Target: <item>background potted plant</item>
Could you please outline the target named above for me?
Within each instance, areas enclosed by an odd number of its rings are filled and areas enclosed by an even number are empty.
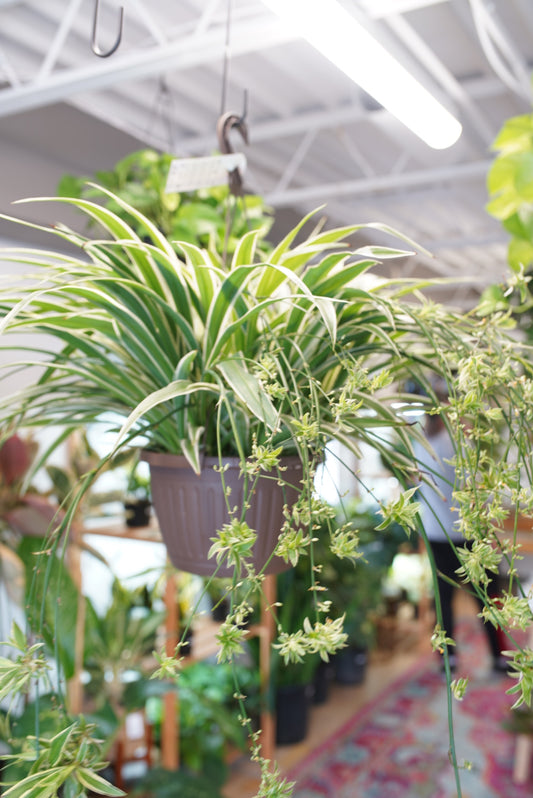
[[[383,600],[382,584],[394,556],[401,546],[407,543],[406,531],[399,524],[391,524],[380,533],[376,531],[382,521],[376,505],[371,507],[358,500],[344,500],[336,509],[335,523],[340,530],[347,529],[359,538],[358,560],[340,559],[332,554],[328,544],[329,530],[323,528],[319,534],[319,551],[318,558],[322,566],[321,583],[325,588],[335,614],[344,614],[344,629],[347,635],[346,647],[338,652],[333,659],[336,679],[340,684],[357,684],[365,679],[369,651],[375,643],[376,633],[376,616],[380,611]]]
[[[272,212],[265,204],[261,197],[247,194],[245,202],[238,202],[229,193],[228,186],[220,186],[192,192],[167,192],[166,187],[169,171],[175,156],[150,149],[143,149],[131,153],[107,171],[99,171],[90,177],[81,177],[70,174],[64,175],[57,187],[57,195],[71,198],[88,199],[102,203],[110,210],[129,224],[142,239],[150,240],[150,231],[136,215],[129,214],[123,205],[110,195],[103,195],[92,183],[107,189],[130,206],[134,207],[154,223],[158,230],[170,240],[183,241],[221,253],[232,254],[243,235],[252,230],[261,229],[266,232],[271,228],[273,221]],[[260,245],[265,254],[272,249],[265,237]],[[231,227],[227,226],[228,206],[231,201]]]
[[[271,694],[270,699],[275,709],[276,725],[276,741],[278,745],[292,744],[302,741],[307,736],[310,710],[314,694],[314,679],[320,660],[318,653],[300,657],[292,661],[287,657],[283,657],[279,650],[275,650],[272,660],[271,682],[270,686]],[[301,562],[291,569],[277,576],[277,596],[280,606],[277,622],[286,633],[295,634],[300,630],[306,618],[312,617],[314,609],[314,596],[309,590],[308,574],[305,564]]]
[[[99,468],[100,456],[90,440],[87,429],[78,429],[69,436],[64,445],[65,454],[63,462],[45,463],[45,471],[52,485],[47,492],[60,507],[68,501],[80,482],[88,474],[98,468],[99,475],[90,489],[86,491],[77,509],[78,520],[83,523],[87,518],[106,514],[108,506],[123,500],[123,492],[119,486],[103,489],[101,477],[108,472],[129,467],[135,456],[135,452],[127,451],[118,452],[116,456],[108,460],[104,467]]]
[[[147,526],[150,522],[152,502],[151,503],[150,476],[142,467],[136,457],[134,463],[128,475],[126,492],[126,496],[124,502],[126,526],[137,527]]]

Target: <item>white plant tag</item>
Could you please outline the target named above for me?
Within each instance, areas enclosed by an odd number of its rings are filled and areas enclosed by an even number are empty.
[[[172,160],[165,189],[165,193],[188,191],[225,184],[228,179],[228,174],[236,168],[243,174],[246,167],[246,156],[242,153],[233,153],[224,155]]]

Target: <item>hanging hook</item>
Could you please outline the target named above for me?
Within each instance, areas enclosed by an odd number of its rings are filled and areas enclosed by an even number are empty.
[[[245,91],[244,100],[243,111],[241,115],[231,111],[225,113],[220,116],[217,122],[217,136],[220,150],[222,154],[229,154],[234,152],[229,139],[229,133],[234,128],[238,131],[246,144],[249,144],[248,135],[248,129],[246,124],[247,106],[247,94]],[[236,168],[229,172],[229,185],[231,194],[238,196],[243,194],[243,184],[242,177],[238,168]]]
[[[108,57],[114,53],[118,48],[121,42],[122,38],[124,18],[124,7],[120,8],[119,30],[117,38],[113,46],[107,51],[101,50],[96,41],[98,20],[99,0],[95,0],[95,4],[91,48],[95,55],[103,58]]]

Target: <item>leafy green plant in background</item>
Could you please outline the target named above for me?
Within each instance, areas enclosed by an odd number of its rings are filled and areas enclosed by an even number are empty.
[[[53,496],[60,506],[67,502],[78,484],[85,476],[98,468],[100,461],[100,456],[90,441],[86,429],[77,431],[69,438],[67,461],[65,465],[49,464],[45,466],[46,472],[52,484],[49,494]],[[120,488],[105,491],[99,490],[97,485],[85,494],[83,503],[79,507],[78,512],[81,516],[96,515],[102,512],[103,505],[112,502],[123,500],[124,494]],[[135,458],[136,452],[122,451],[115,457],[107,461],[105,469],[99,469],[99,475],[106,471],[123,468],[129,466]]]
[[[217,251],[201,249],[184,241],[171,243],[156,225],[118,197],[103,190],[100,194],[121,208],[120,218],[108,208],[84,199],[62,198],[102,226],[101,236],[91,238],[57,227],[48,233],[79,248],[80,256],[16,250],[2,252],[5,261],[31,263],[37,272],[0,291],[4,347],[13,349],[13,363],[3,366],[5,380],[40,353],[46,361],[39,382],[0,402],[0,424],[71,431],[115,414],[116,446],[103,460],[140,439],[149,450],[183,454],[198,472],[204,454],[237,455],[248,484],[242,506],[231,507],[231,521],[214,535],[212,553],[215,562],[229,561],[234,566],[229,611],[218,636],[220,662],[235,662],[243,653],[251,595],[262,595],[263,576],[246,559],[255,534],[244,521],[246,507],[260,473],[273,471],[283,485],[282,454],[298,452],[304,471],[300,497],[286,512],[275,555],[305,572],[310,603],[300,628],[283,628],[284,603],[272,607],[277,633],[275,652],[287,665],[327,658],[346,644],[342,617],[335,617],[321,584],[322,559],[314,537],[322,525],[330,525],[329,549],[338,557],[358,560],[361,542],[353,527],[336,526],[330,507],[314,495],[314,476],[330,439],[340,440],[359,458],[361,441],[381,453],[400,485],[399,493],[380,506],[383,528],[394,522],[412,532],[418,529],[416,491],[412,486],[419,473],[411,442],[423,433],[401,411],[412,399],[401,386],[411,378],[427,389],[426,407],[444,415],[455,442],[461,524],[473,547],[460,553],[465,576],[484,599],[488,616],[510,631],[532,622],[526,596],[515,596],[516,540],[502,542],[503,522],[519,512],[533,515],[530,460],[533,383],[530,350],[508,335],[505,316],[456,313],[424,299],[423,285],[410,281],[365,283],[362,276],[384,258],[405,256],[405,251],[371,246],[346,253],[343,241],[359,232],[359,225],[331,231],[317,227],[306,233],[307,217],[263,258],[264,231],[243,234],[229,263]],[[255,729],[248,723],[253,756],[262,766],[258,796],[289,796],[292,788],[262,756]],[[23,331],[50,335],[63,346],[53,354],[46,343],[29,353],[19,351],[10,334]],[[47,551],[57,550],[93,477],[91,473],[79,486]],[[527,701],[531,672],[527,653],[518,646],[514,658],[517,699]],[[509,588],[495,604],[488,592],[485,566],[509,572]],[[179,650],[175,656],[159,655],[158,676],[180,684]],[[447,381],[451,402],[441,408],[429,378],[437,371]],[[148,241],[123,220],[125,213],[150,237]],[[451,761],[457,762],[451,726]],[[434,635],[436,651],[443,642]]]
[[[87,610],[88,618],[85,639],[84,667],[91,679],[86,688],[88,696],[94,701],[96,710],[108,706],[119,719],[124,705],[125,673],[131,679],[141,680],[146,674],[143,661],[151,655],[156,645],[156,633],[166,617],[164,609],[156,610],[152,607],[146,605],[144,588],[128,589],[117,578],[112,583],[111,601],[104,614],[98,615],[88,600]],[[137,708],[128,704],[128,709]]]
[[[377,509],[366,508],[361,501],[345,500],[337,509],[334,534],[340,532],[358,536],[358,556],[357,560],[341,559],[333,554],[330,547],[330,530],[324,526],[318,534],[318,551],[317,558],[321,564],[321,583],[327,590],[328,599],[332,602],[332,609],[336,615],[345,613],[344,630],[348,636],[347,643],[360,648],[372,647],[375,636],[375,616],[383,602],[382,583],[397,551],[408,542],[405,530],[397,524],[391,524],[387,529],[380,532],[376,531],[383,520]]]
[[[508,119],[499,132],[493,144],[496,155],[488,172],[487,183],[489,198],[487,209],[490,214],[500,221],[510,236],[508,251],[508,261],[513,271],[518,272],[522,269],[528,269],[533,263],[533,114],[526,114]]]
[[[58,195],[70,198],[75,197],[103,201],[107,208],[125,220],[143,240],[151,237],[150,231],[137,216],[129,214],[122,203],[118,202],[111,196],[104,196],[91,182],[104,187],[152,221],[160,232],[170,240],[184,241],[202,247],[208,247],[218,252],[233,253],[240,239],[247,231],[261,229],[268,233],[273,221],[272,214],[260,197],[249,195],[238,201],[231,197],[227,185],[191,192],[165,192],[170,167],[175,156],[150,149],[143,149],[130,154],[115,164],[112,170],[96,172],[92,177],[63,176],[58,186]],[[262,245],[266,254],[270,247],[265,241]]]
[[[529,340],[533,340],[533,300],[530,288],[531,273],[533,262],[533,113],[510,118],[505,122],[493,144],[496,155],[488,173],[487,184],[489,199],[487,210],[495,218],[500,221],[509,238],[508,249],[508,263],[514,275],[508,283],[494,284],[484,290],[479,312],[507,311],[512,313],[512,319]]]
[[[177,771],[171,771],[158,767],[150,770],[139,782],[130,794],[134,798],[174,798],[178,795],[182,798],[223,798],[223,794],[208,773],[204,774],[192,773],[183,768]]]
[[[190,773],[207,775],[215,787],[222,787],[228,775],[227,755],[230,745],[243,751],[246,746],[246,732],[241,721],[239,704],[234,697],[235,687],[235,671],[229,664],[217,664],[213,662],[194,662],[184,669],[179,681],[179,745],[181,765]],[[236,664],[236,671],[240,687],[257,707],[259,688],[259,679],[257,673],[244,664]],[[147,708],[148,716],[156,728],[162,720],[163,707],[159,698],[149,701]]]

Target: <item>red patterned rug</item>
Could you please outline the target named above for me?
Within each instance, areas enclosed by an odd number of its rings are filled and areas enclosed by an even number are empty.
[[[288,776],[297,783],[293,798],[455,798],[458,794],[454,772],[449,760],[449,740],[445,681],[435,657],[425,657],[415,668],[385,689],[382,695],[347,722],[343,728],[306,758]],[[505,691],[514,683],[505,676],[493,675],[487,668],[485,637],[474,619],[460,624],[456,635],[460,651],[458,675],[469,676],[469,686],[463,701],[453,701],[454,727],[458,762],[472,762],[471,769],[460,769],[461,798],[525,798],[533,795],[533,779],[521,787],[513,783],[512,776],[515,736],[503,728],[502,722],[508,718],[512,699]]]

